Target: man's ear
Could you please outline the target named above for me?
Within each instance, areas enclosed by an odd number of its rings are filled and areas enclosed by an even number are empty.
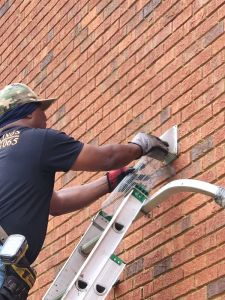
[[[32,113],[26,116],[26,117],[30,119],[32,119]]]

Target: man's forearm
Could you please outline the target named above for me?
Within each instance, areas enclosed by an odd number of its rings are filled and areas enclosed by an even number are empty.
[[[75,171],[104,171],[115,170],[123,167],[127,165],[135,159],[141,156],[142,152],[141,147],[137,145],[133,144],[122,145],[118,144],[114,144],[105,146],[97,147],[85,144],[80,154],[77,159],[74,163],[71,169]]]
[[[85,185],[68,188],[63,189],[53,193],[52,200],[51,198],[50,213],[51,215],[56,216],[76,211],[85,207],[89,205],[93,202],[109,192],[108,181],[107,183],[107,178],[108,177],[104,176],[99,179],[95,181]]]
[[[132,144],[122,145],[118,144],[114,144],[112,145],[102,146],[107,149],[108,147],[108,153],[109,151],[108,158],[109,165],[107,169],[108,170],[115,170],[124,167],[137,158],[140,157],[142,152],[140,146]]]

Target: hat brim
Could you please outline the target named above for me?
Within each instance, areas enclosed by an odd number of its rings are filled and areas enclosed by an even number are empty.
[[[41,99],[37,100],[37,102],[41,102],[42,103],[42,107],[44,111],[50,107],[50,105],[58,98],[51,98],[49,99]]]

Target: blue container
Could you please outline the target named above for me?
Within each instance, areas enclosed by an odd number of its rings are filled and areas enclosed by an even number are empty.
[[[0,259],[0,287],[1,287],[4,280],[5,274],[5,267],[2,263]],[[0,251],[1,253],[2,246],[1,244],[0,247]]]

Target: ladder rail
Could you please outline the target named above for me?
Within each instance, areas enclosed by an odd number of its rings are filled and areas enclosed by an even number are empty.
[[[138,212],[142,208],[143,202],[147,200],[147,195],[141,193],[134,186],[130,192],[127,196],[123,201],[120,206],[105,229],[97,243],[95,245],[88,257],[76,275],[71,283],[62,299],[67,299],[68,300],[75,299],[80,300],[85,299],[86,295],[89,291],[95,280],[96,276],[101,272],[104,267],[109,256],[113,253],[132,223]],[[79,282],[83,283],[85,284],[81,292],[78,286]],[[124,227],[117,229],[116,224],[120,224]],[[139,187],[140,190],[148,194],[143,188]]]

